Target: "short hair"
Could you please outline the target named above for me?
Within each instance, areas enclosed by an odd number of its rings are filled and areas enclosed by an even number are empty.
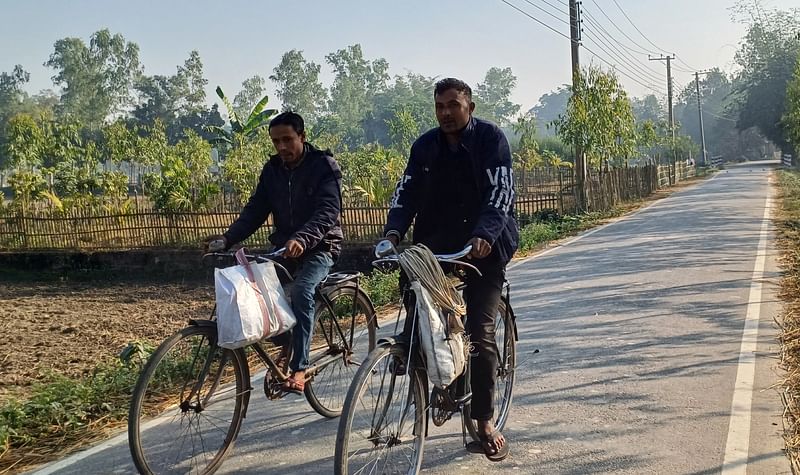
[[[292,127],[298,135],[305,133],[304,132],[304,121],[301,115],[294,112],[288,111],[275,116],[269,123],[268,130],[271,130],[274,126],[283,125],[287,125]]]
[[[439,80],[435,85],[434,97],[450,89],[454,89],[459,92],[463,92],[471,102],[472,98],[472,91],[469,85],[459,79],[450,77]]]

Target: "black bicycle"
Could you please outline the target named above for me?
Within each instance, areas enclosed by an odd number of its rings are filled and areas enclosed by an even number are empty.
[[[270,401],[287,395],[281,388],[289,376],[287,365],[291,355],[288,347],[283,350],[266,342],[256,343],[234,351],[217,346],[216,312],[207,320],[190,320],[189,325],[164,341],[149,358],[140,375],[132,395],[128,423],[129,445],[135,466],[142,474],[189,473],[209,474],[217,470],[231,450],[247,411],[251,390],[251,363],[260,360],[266,368],[262,389]],[[311,365],[306,371],[305,396],[312,408],[323,417],[336,418],[342,411],[345,393],[352,378],[366,356],[376,345],[376,313],[368,296],[359,285],[360,272],[341,272],[328,275],[315,291],[315,330],[311,345]],[[266,255],[247,255],[248,259],[262,262],[275,259],[283,253],[282,249]],[[205,256],[232,257],[233,253],[212,253]],[[276,267],[292,279],[286,268],[275,261]]]
[[[416,474],[420,470],[429,416],[434,425],[441,426],[456,413],[461,413],[463,439],[466,447],[467,432],[474,441],[479,441],[477,424],[470,416],[470,406],[469,357],[465,372],[445,389],[434,388],[429,393],[427,373],[418,340],[417,312],[413,305],[407,318],[412,318],[412,336],[408,349],[391,339],[382,339],[362,364],[350,386],[339,425],[336,443],[334,473],[339,475],[372,474]],[[514,314],[509,299],[509,287],[506,281],[496,319],[496,339],[499,357],[494,401],[495,427],[502,430],[507,420],[512,400],[515,371],[517,334]],[[440,263],[451,263],[470,272],[479,272],[474,266],[460,260],[472,251],[470,245],[459,253],[435,256]],[[397,268],[399,255],[384,256],[386,249],[379,246],[374,264],[378,268]],[[456,289],[463,289],[463,283]]]

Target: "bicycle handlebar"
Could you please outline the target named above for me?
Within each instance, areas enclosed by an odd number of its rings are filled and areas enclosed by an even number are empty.
[[[375,255],[379,258],[372,262],[373,266],[383,263],[395,263],[399,262],[399,257],[400,253],[389,240],[383,240],[376,245]],[[441,263],[448,263],[466,266],[473,270],[481,277],[482,273],[475,266],[460,259],[469,255],[473,248],[471,244],[466,246],[460,251],[449,254],[434,254],[434,258]],[[394,255],[387,255],[389,251],[394,251]]]

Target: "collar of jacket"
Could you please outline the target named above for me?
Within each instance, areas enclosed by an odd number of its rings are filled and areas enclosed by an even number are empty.
[[[462,129],[459,139],[458,145],[463,147],[467,152],[471,152],[472,147],[474,143],[476,120],[474,116],[470,116],[470,118],[464,129]],[[440,128],[438,128],[437,142],[439,146],[448,146],[446,138]]]

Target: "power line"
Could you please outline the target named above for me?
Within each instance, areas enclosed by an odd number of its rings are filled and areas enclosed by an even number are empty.
[[[592,1],[607,20],[621,33],[630,41],[637,46],[642,47],[634,40],[623,30],[610,18],[599,4],[594,0]],[[636,53],[646,55],[655,52],[653,51],[644,51],[638,50]]]
[[[592,49],[585,45],[583,45],[585,49],[599,59],[599,60],[615,69],[619,73],[638,84],[647,89],[663,95],[663,91],[653,88],[653,85],[647,84],[636,78],[636,77],[621,69],[615,64],[599,54]],[[559,31],[550,25],[532,15],[506,0],[499,0],[530,19],[559,35],[571,41],[573,40],[570,37]],[[601,49],[599,45],[596,44],[600,50]]]
[[[554,14],[545,9],[529,0],[523,0],[527,3],[535,8],[536,8],[548,15],[563,23],[567,25],[569,25],[569,21],[557,16]]]
[[[635,64],[637,68],[640,68],[642,72],[653,78],[657,78],[658,82],[662,80],[662,74],[650,67],[645,65],[639,64],[637,59],[631,54],[619,49],[613,45],[610,45],[613,49],[628,59]],[[608,33],[608,31],[591,16],[589,12],[585,12],[587,16],[588,24],[600,29],[606,34],[605,36],[610,40],[625,48],[626,46]]]
[[[571,38],[553,27],[542,21],[529,14],[506,0],[499,0],[513,8],[524,15],[559,35],[571,41]]]
[[[587,26],[587,31],[593,34],[593,35],[587,35],[598,48],[619,62],[625,64],[627,69],[634,74],[635,74],[641,79],[648,82],[652,86],[654,86],[656,82],[660,82],[663,78],[659,76],[651,77],[647,76],[647,73],[642,71],[637,65],[626,58],[620,56],[609,51],[599,44],[592,36],[597,33]],[[602,45],[615,49],[613,45],[609,45],[602,37],[598,35],[598,39],[604,44]],[[663,94],[663,89],[659,91]],[[621,64],[620,67],[624,67]]]
[[[646,36],[644,34],[635,24],[630,18],[624,10],[619,4],[617,0],[613,0],[614,3],[628,21],[644,39],[658,51],[662,52],[667,50],[656,45]]]

